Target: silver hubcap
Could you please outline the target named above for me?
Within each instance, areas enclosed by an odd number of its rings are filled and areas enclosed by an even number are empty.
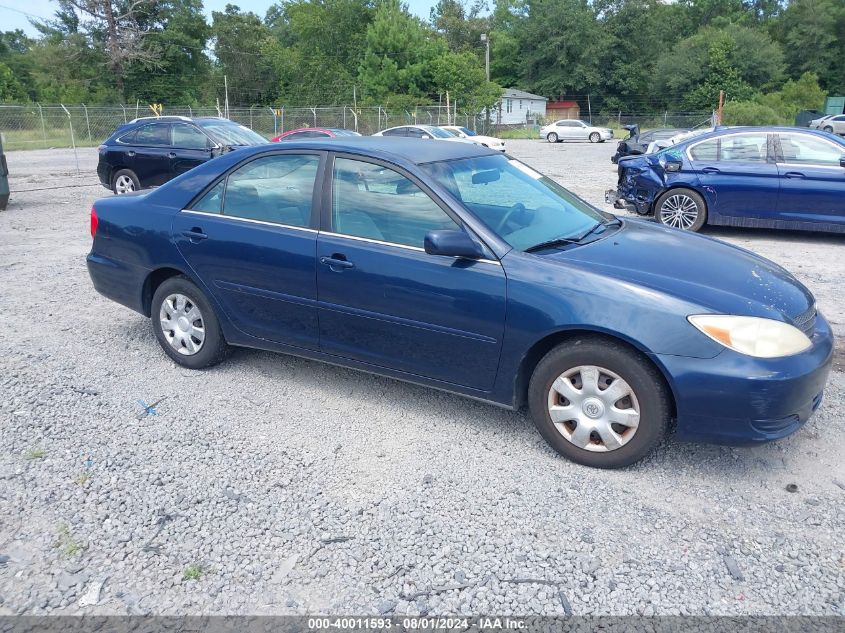
[[[202,348],[205,336],[204,323],[202,315],[197,305],[187,296],[180,294],[171,294],[163,302],[160,309],[160,322],[163,333],[170,346],[180,354],[188,356],[198,353]]]
[[[116,179],[115,184],[115,190],[117,194],[121,194],[134,191],[135,189],[134,183],[130,177],[126,175],[121,175]]]
[[[596,133],[594,133],[590,135],[590,141],[594,143],[598,142],[600,138],[598,134]]]
[[[579,366],[560,375],[551,386],[548,397],[548,408],[550,417],[557,431],[568,441],[582,449],[595,452],[605,452],[615,450],[625,445],[634,437],[640,421],[640,409],[635,393],[625,380],[609,370],[595,366]]]
[[[672,227],[687,230],[691,228],[696,221],[699,213],[698,206],[694,200],[685,194],[676,194],[667,198],[663,203],[660,210],[660,218],[662,223]]]
[[[547,138],[548,141],[553,143],[557,141],[557,135],[553,133],[551,134],[549,134]]]

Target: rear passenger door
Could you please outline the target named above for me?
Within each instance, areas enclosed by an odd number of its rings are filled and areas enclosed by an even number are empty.
[[[171,179],[171,123],[158,122],[142,126],[137,131],[134,138],[134,146],[127,152],[130,162],[130,169],[136,173],[142,187],[148,187],[161,185]]]
[[[781,185],[778,206],[778,218],[786,223],[796,221],[833,224],[838,227],[845,226],[845,169],[840,164],[841,158],[845,157],[845,147],[832,140],[811,134],[796,132],[780,132],[778,138],[777,167],[781,177]]]
[[[779,186],[778,171],[770,145],[772,140],[766,132],[757,131],[725,135],[705,140],[690,147],[688,153],[693,170],[697,172],[708,207],[711,222],[719,223],[719,216],[725,216],[726,223],[731,223],[731,218],[746,217],[772,220],[776,215]]]
[[[229,318],[234,326],[247,335],[296,347],[314,350],[318,348],[315,260],[317,213],[311,214],[315,206],[315,182],[322,169],[324,153],[295,151],[258,156],[236,168],[201,195],[188,209],[176,214],[172,226],[172,234],[182,256]]]
[[[423,247],[425,233],[437,229],[460,229],[458,222],[411,176],[388,165],[351,156],[337,156],[324,194],[325,204],[317,247],[320,342],[322,351],[364,363],[483,391],[491,390],[497,369],[505,316],[505,277],[499,261],[473,261],[426,254]]]

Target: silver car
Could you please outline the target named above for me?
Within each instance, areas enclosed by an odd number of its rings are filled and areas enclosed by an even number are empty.
[[[578,140],[588,140],[593,143],[603,142],[613,138],[613,131],[608,128],[596,127],[580,120],[559,120],[540,129],[540,138],[544,138],[551,143],[556,143],[561,141]]]
[[[841,114],[839,115],[830,115],[810,121],[808,127],[812,129],[817,129],[836,134],[845,135],[845,114]]]

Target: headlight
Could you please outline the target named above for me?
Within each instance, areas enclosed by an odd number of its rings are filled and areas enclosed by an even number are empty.
[[[703,314],[688,316],[689,322],[708,337],[737,352],[760,358],[775,358],[793,355],[808,349],[812,344],[809,338],[794,326],[783,322],[770,319],[744,316]]]

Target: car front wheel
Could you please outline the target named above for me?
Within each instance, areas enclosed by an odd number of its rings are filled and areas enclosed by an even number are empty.
[[[529,384],[529,405],[534,424],[545,439],[558,453],[577,463],[600,468],[619,468],[635,463],[652,451],[666,433],[671,415],[671,408],[667,391],[657,370],[647,359],[615,341],[601,337],[584,336],[564,343],[550,351],[537,365]]]
[[[546,138],[549,143],[557,143],[559,139],[557,134],[553,132],[552,132],[548,134]]]
[[[687,189],[673,189],[666,192],[659,197],[655,205],[655,217],[659,223],[674,228],[696,232],[702,228],[706,221],[706,205],[701,195],[694,191]]]
[[[136,175],[132,170],[126,169],[121,169],[115,173],[112,179],[112,189],[115,194],[120,195],[141,189],[139,181]]]
[[[198,287],[185,277],[180,276],[167,279],[159,286],[154,294],[151,307],[151,316],[155,335],[166,354],[178,364],[193,369],[199,369],[212,366],[225,358],[229,349],[224,337],[218,320],[210,304]]]

